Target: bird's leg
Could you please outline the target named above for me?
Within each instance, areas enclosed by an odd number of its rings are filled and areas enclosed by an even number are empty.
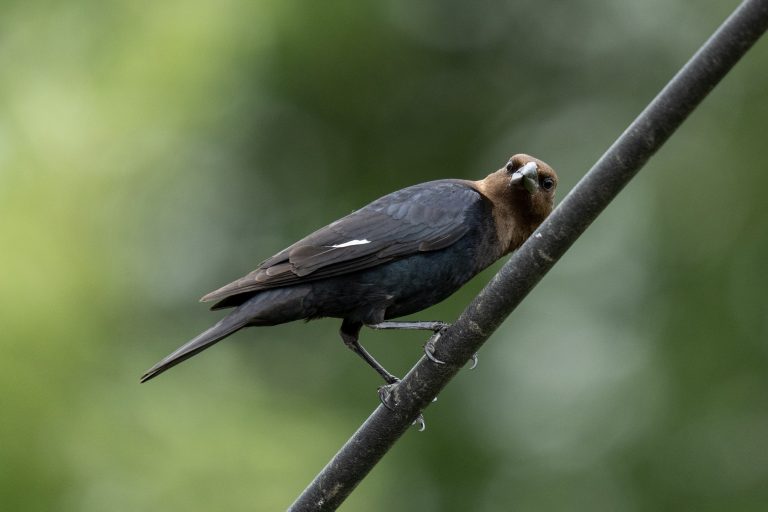
[[[407,321],[405,322],[383,322],[376,324],[369,325],[370,328],[379,330],[390,329],[415,330],[428,330],[433,331],[433,334],[424,346],[424,352],[428,359],[437,364],[446,364],[434,355],[436,342],[439,338],[442,331],[451,325],[440,321]]]
[[[360,344],[358,340],[362,323],[358,322],[351,322],[345,319],[340,330],[340,334],[346,346],[359,356],[370,366],[380,374],[387,384],[391,385],[399,382],[399,379],[389,372],[368,353]]]
[[[369,324],[368,327],[373,329],[380,330],[398,329],[403,330],[430,330],[434,333],[424,346],[424,350],[426,357],[436,364],[446,364],[435,356],[436,343],[440,337],[441,333],[451,324],[440,321],[405,321],[403,322],[382,322],[375,324]],[[472,354],[472,363],[469,369],[474,369],[478,363],[478,354]]]
[[[395,404],[390,404],[391,388],[401,380],[389,372],[368,353],[359,343],[359,333],[363,323],[357,322],[352,322],[345,319],[340,330],[340,334],[346,346],[359,356],[370,366],[380,374],[387,384],[378,388],[378,392],[381,403],[390,410],[394,410]]]
[[[392,388],[400,382],[400,379],[389,372],[368,353],[360,344],[358,339],[362,323],[346,321],[345,319],[340,330],[340,334],[345,344],[354,352],[358,355],[370,366],[380,374],[387,384],[380,387],[378,391],[380,402],[388,409],[393,411],[397,403],[392,404],[390,399]],[[412,423],[419,426],[419,431],[423,431],[426,427],[423,415],[419,414],[418,418]]]
[[[433,335],[424,346],[425,355],[432,361],[437,364],[445,364],[444,362],[436,358],[434,354],[436,341],[438,340],[442,331],[451,325],[441,321],[405,321],[403,322],[382,322],[375,324],[368,325],[368,327],[378,330],[394,329],[407,330],[428,330],[433,331]]]
[[[434,332],[438,332],[450,326],[448,323],[440,321],[414,321],[410,322],[404,321],[406,322],[382,322],[375,324],[369,324],[368,327],[373,329],[380,330],[396,329],[403,330],[430,330]]]
[[[380,322],[376,324],[368,324],[368,327],[377,330],[387,330],[391,329],[410,330],[428,330],[433,331],[433,334],[424,346],[425,355],[432,361],[437,364],[446,364],[434,356],[434,344],[440,336],[440,333],[445,329],[451,325],[441,321],[406,321],[404,322]],[[414,424],[419,424],[419,431],[423,431],[426,427],[423,415],[420,414]],[[382,399],[382,403],[389,408],[387,402]],[[433,402],[437,401],[437,397],[433,397]],[[382,388],[380,388],[380,396],[381,398]]]

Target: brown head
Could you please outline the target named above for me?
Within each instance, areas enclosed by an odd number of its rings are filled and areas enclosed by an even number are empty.
[[[551,212],[554,205],[554,196],[558,181],[557,174],[549,165],[538,159],[525,154],[517,154],[512,156],[504,167],[486,177],[485,179],[473,182],[475,188],[492,202],[494,218],[500,243],[504,254],[508,253],[520,246]]]

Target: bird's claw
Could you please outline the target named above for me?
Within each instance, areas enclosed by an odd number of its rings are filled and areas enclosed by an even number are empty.
[[[396,399],[395,401],[392,395],[392,392],[399,383],[401,379],[397,379],[397,380],[389,384],[383,385],[378,388],[378,394],[381,404],[389,410],[394,411],[396,406],[398,405]]]
[[[420,413],[416,419],[412,422],[412,425],[416,426],[417,425],[418,426],[418,430],[419,432],[423,432],[426,428],[426,424],[424,419],[423,414]]]
[[[424,346],[424,352],[427,358],[436,364],[441,365],[446,363],[435,356],[436,344],[437,340],[440,338],[442,330],[435,332],[429,339]]]
[[[393,413],[398,404],[396,400],[394,400],[392,391],[399,383],[401,379],[397,379],[396,381],[379,387],[378,392],[379,398],[382,405]],[[418,427],[418,431],[421,432],[426,429],[426,424],[423,415],[420,413],[416,419],[411,424]]]
[[[435,356],[436,344],[440,337],[442,332],[447,327],[447,323],[446,326],[435,332],[426,343],[424,346],[424,352],[427,358],[436,364],[447,364]],[[478,364],[478,354],[474,353],[471,357],[472,364],[469,368],[471,370],[476,368]]]

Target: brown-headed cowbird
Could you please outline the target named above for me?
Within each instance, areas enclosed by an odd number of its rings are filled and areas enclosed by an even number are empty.
[[[552,210],[557,180],[556,173],[546,163],[525,154],[517,154],[502,168],[479,181],[448,179],[418,184],[389,194],[311,234],[263,262],[253,272],[203,297],[201,301],[215,301],[212,309],[235,308],[229,315],[160,361],[141,377],[143,383],[246,326],[269,326],[301,319],[332,317],[343,319],[340,333],[344,343],[376,370],[389,385],[399,380],[383,368],[357,341],[362,325],[386,327],[383,321],[418,312],[447,298],[478,273],[503,256],[519,247]],[[391,323],[396,328],[437,328],[441,323]]]

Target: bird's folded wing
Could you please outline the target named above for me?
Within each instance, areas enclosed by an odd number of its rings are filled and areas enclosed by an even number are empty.
[[[483,198],[466,182],[459,180],[442,180],[409,187],[383,197],[329,225],[318,230],[267,260],[251,273],[203,297],[203,301],[219,301],[213,309],[235,305],[238,301],[224,300],[230,297],[260,290],[342,275],[372,267],[399,258],[420,252],[438,250],[452,245],[470,230],[465,215]]]

